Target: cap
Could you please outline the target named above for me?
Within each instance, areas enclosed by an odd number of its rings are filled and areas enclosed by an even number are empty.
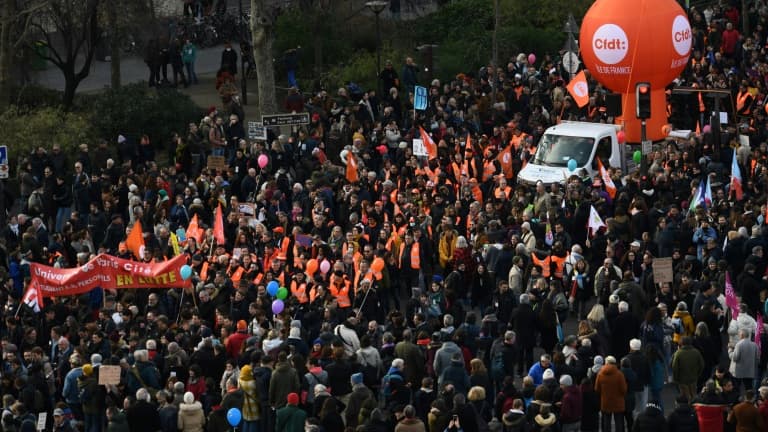
[[[565,374],[561,376],[559,382],[560,384],[565,386],[569,386],[573,385],[573,381],[571,376],[566,374]]]
[[[635,351],[640,351],[642,347],[642,343],[641,340],[634,338],[636,339],[631,339],[629,343],[630,350]]]
[[[551,369],[547,369],[543,372],[543,376],[542,377],[544,380],[553,379],[555,378],[554,371]]]
[[[636,240],[631,243],[630,242],[630,246],[635,247],[641,247],[641,243],[638,241]]]
[[[237,330],[239,331],[243,331],[247,329],[247,324],[245,320],[239,320],[237,323]]]
[[[280,226],[273,228],[273,230],[271,231],[282,234],[284,233],[284,229],[281,227]]]
[[[605,358],[605,362],[608,364],[616,364],[617,361],[615,357],[610,355]]]
[[[93,371],[93,368],[91,364],[86,364],[82,366],[83,375],[88,376],[92,375]]]
[[[354,385],[363,383],[363,374],[361,373],[356,373],[351,375],[351,383]]]
[[[287,403],[290,405],[298,405],[299,401],[299,397],[297,393],[293,392],[287,395]]]
[[[59,408],[55,408],[53,412],[53,416],[63,416],[64,414],[64,413],[63,409]]]

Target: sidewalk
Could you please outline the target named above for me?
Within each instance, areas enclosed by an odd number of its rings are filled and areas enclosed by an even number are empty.
[[[221,102],[215,88],[215,77],[219,67],[223,46],[202,49],[198,49],[195,67],[200,84],[184,89],[181,85],[178,90],[189,95],[195,103],[204,108],[214,105],[220,106]],[[91,66],[90,74],[82,81],[77,89],[78,93],[98,92],[110,86],[111,74],[111,64],[107,62],[94,60]],[[123,85],[149,80],[149,70],[141,58],[133,56],[121,59],[121,76]],[[47,69],[33,73],[33,78],[36,83],[47,88],[63,91],[64,87],[64,78],[59,69],[49,63]],[[248,98],[250,105],[243,106],[246,116],[246,120],[249,119],[249,112],[254,113],[257,96],[254,92],[257,85],[256,80],[248,80]],[[169,78],[172,78],[172,68],[168,66]],[[240,86],[238,75],[238,87]]]

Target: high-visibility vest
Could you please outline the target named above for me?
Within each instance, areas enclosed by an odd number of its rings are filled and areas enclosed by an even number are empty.
[[[313,285],[310,289],[309,292],[309,300],[310,302],[314,302],[317,297],[318,293],[317,292],[317,287]]]
[[[511,180],[514,176],[514,171],[512,165],[512,147],[508,146],[501,151],[497,157],[498,162],[499,161],[501,168],[503,174],[506,179]]]
[[[297,300],[300,304],[304,304],[310,301],[306,292],[306,288],[307,284],[303,282],[299,285],[295,280],[291,282],[290,290],[292,294]]]
[[[737,113],[745,116],[750,115],[750,106],[746,105],[747,99],[752,95],[747,91],[739,92],[737,96]]]
[[[410,258],[411,264],[410,262],[411,269],[417,270],[420,269],[420,247],[418,242],[414,241],[412,244],[410,254]],[[400,259],[398,264],[402,265],[402,257],[406,248],[404,244],[401,248],[399,256]]]
[[[339,308],[344,308],[351,307],[351,303],[349,294],[351,282],[343,276],[341,282],[338,281],[339,277],[333,275],[329,286],[329,290],[332,296],[336,298]]]
[[[264,275],[263,273],[258,273],[253,280],[254,285],[258,285],[262,282]]]
[[[486,160],[483,165],[483,173],[482,182],[486,182],[492,179],[495,174],[496,170],[496,168],[492,161],[490,161]]]
[[[240,281],[242,277],[244,270],[242,266],[238,266],[236,270],[234,272],[230,272],[229,276],[233,283],[233,285],[237,285]],[[231,271],[231,266],[230,269]]]
[[[543,259],[539,259],[536,253],[532,253],[531,256],[534,265],[541,267],[541,275],[545,278],[549,278],[551,273],[551,257],[549,256]]]
[[[552,254],[550,265],[554,265],[554,277],[559,279],[563,279],[566,259],[568,257],[559,257]]]

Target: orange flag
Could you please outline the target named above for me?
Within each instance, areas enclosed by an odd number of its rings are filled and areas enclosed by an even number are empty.
[[[346,166],[346,179],[351,183],[355,183],[359,181],[358,174],[358,168],[357,161],[355,157],[351,151],[348,151],[346,157],[347,161]]]
[[[136,258],[143,259],[145,251],[145,244],[143,239],[143,235],[141,222],[138,219],[134,224],[126,240],[126,246],[133,254]]]
[[[583,69],[570,81],[567,87],[569,94],[573,97],[579,108],[581,108],[588,104],[589,100],[589,90],[587,81]]]
[[[195,238],[199,245],[202,240],[204,234],[203,230],[199,228],[198,218],[197,214],[195,214],[187,227],[186,234],[188,238],[191,237]]]
[[[221,204],[219,201],[214,220],[214,224],[213,231],[214,237],[218,245],[224,245],[226,242],[224,234],[223,214]]]
[[[421,138],[425,147],[426,147],[428,155],[428,159],[433,159],[437,158],[437,147],[432,139],[420,125],[419,129]]]

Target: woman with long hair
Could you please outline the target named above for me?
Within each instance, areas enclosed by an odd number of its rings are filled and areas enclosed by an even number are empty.
[[[557,314],[551,301],[547,298],[542,302],[540,311],[538,315],[538,326],[541,337],[541,346],[547,354],[551,354],[558,341],[557,328]]]
[[[337,400],[333,397],[328,397],[324,402],[320,411],[319,416],[324,432],[344,432],[344,422],[339,412]]]
[[[648,347],[652,345],[656,347],[660,353],[663,352],[664,342],[664,333],[662,321],[662,314],[660,309],[656,307],[648,308],[645,319],[640,328],[640,337],[643,347]]]
[[[494,393],[493,384],[485,365],[482,360],[478,358],[475,358],[470,361],[470,383],[471,387],[481,387],[485,390],[486,400],[492,407],[494,403]]]

